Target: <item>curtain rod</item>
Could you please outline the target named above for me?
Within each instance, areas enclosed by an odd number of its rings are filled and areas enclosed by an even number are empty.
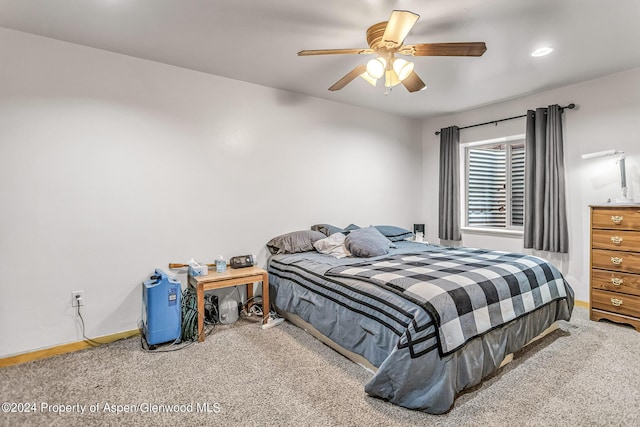
[[[507,118],[496,120],[491,121],[483,123],[471,125],[459,128],[460,130],[474,127],[486,125],[491,124],[496,124],[503,121],[506,121],[519,118],[526,117],[526,114],[523,115],[515,116]],[[576,108],[574,103],[570,103],[570,104],[564,107],[561,107],[561,110],[567,109],[572,109]],[[441,132],[436,130],[435,135],[439,135]]]

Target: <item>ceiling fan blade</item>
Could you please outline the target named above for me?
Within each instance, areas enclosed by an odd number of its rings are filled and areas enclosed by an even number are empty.
[[[415,56],[482,56],[487,49],[485,42],[456,42],[452,43],[427,43],[423,44],[407,45],[401,48],[398,53]]]
[[[414,92],[419,91],[427,87],[426,85],[413,70],[402,82],[406,89],[410,92]]]
[[[391,14],[382,38],[382,43],[388,48],[394,48],[402,45],[404,40],[420,16],[408,11],[398,10],[394,10]]]
[[[371,49],[359,48],[355,48],[351,49],[334,49],[312,50],[303,50],[297,53],[298,56],[327,55],[336,54],[372,54],[375,52]]]
[[[328,89],[331,91],[336,91],[341,89],[353,80],[366,71],[366,67],[363,63],[355,68],[339,80],[333,85]]]

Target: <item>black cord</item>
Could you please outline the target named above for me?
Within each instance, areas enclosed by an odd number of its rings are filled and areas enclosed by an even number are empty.
[[[167,349],[156,349],[152,350],[148,348],[145,348],[144,343],[144,337],[145,336],[141,335],[141,347],[143,351],[150,353],[158,353],[178,351],[182,350],[194,344],[199,341],[199,339],[191,340],[187,342],[184,340],[181,347],[170,348],[179,345],[174,342],[170,344],[171,347]],[[211,334],[215,328],[215,324],[213,323],[205,322],[205,325],[203,325],[203,329],[199,335],[198,333],[198,339],[205,330],[205,326],[210,325],[209,331],[206,332],[205,337]]]
[[[148,348],[145,348],[144,342],[145,340],[143,335],[141,335],[141,347],[143,351],[150,353],[157,353],[170,352],[182,350],[196,343],[194,342],[196,341],[190,341],[187,343],[179,347],[170,348],[166,349],[156,349],[152,350]],[[175,341],[169,345],[172,346],[170,347],[176,346]]]

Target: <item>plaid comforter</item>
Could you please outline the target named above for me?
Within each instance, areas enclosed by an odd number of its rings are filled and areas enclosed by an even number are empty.
[[[327,271],[328,276],[355,278],[372,283],[402,296],[423,308],[431,315],[438,329],[438,341],[440,354],[444,356],[457,350],[470,340],[555,300],[567,298],[567,292],[562,275],[553,265],[537,257],[512,253],[464,248],[443,248],[419,253],[399,254],[374,261],[334,267]]]

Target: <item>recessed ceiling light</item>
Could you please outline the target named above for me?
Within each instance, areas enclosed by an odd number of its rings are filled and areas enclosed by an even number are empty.
[[[533,51],[531,54],[532,57],[540,57],[545,56],[553,52],[553,49],[550,47],[542,47]]]

